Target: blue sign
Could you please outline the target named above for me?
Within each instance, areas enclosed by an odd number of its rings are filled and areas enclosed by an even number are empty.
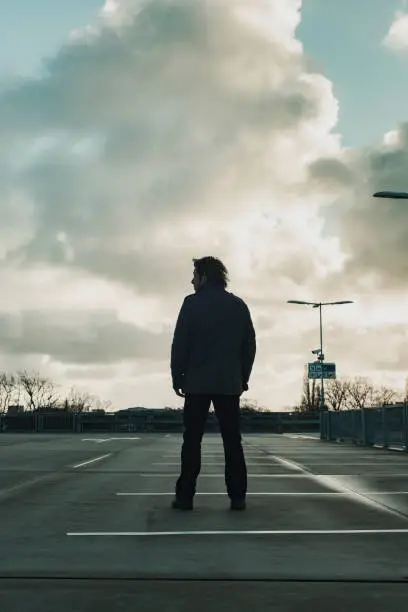
[[[308,379],[322,379],[322,368],[323,370],[323,379],[336,379],[336,367],[335,363],[327,362],[328,363],[317,361],[316,362],[308,363]]]

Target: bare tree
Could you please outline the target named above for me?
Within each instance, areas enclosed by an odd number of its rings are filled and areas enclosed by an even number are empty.
[[[327,381],[325,385],[325,403],[328,408],[335,411],[354,409],[360,409],[364,407],[379,406],[383,406],[396,401],[408,402],[408,377],[406,380],[406,385],[405,392],[396,391],[387,386],[375,387],[369,379],[360,377],[352,380],[344,378]],[[316,385],[316,380],[304,379],[303,393],[300,404],[293,407],[293,410],[301,412],[319,410],[321,393],[320,384]]]
[[[57,390],[57,384],[50,380],[42,379],[46,381],[44,382],[42,389],[41,406],[48,408],[61,408],[61,399]]]
[[[92,395],[86,391],[82,391],[73,387],[65,401],[65,408],[68,410],[78,412],[89,412],[92,406],[94,399]]]
[[[406,403],[408,403],[408,377],[406,377],[405,380],[405,388],[403,393],[402,394],[401,400]]]
[[[303,389],[301,398],[300,403],[294,406],[289,410],[299,412],[308,412],[317,410],[320,407],[318,403],[320,396],[318,389],[316,385],[316,380],[314,379],[309,380],[306,376],[303,379]]]
[[[295,407],[295,411],[300,412],[307,412],[308,410],[308,387],[309,387],[307,379],[303,378],[303,385],[301,399],[300,404],[296,405]]]
[[[321,392],[320,385],[316,383],[316,379],[312,379],[304,378],[303,390],[303,394],[301,400],[299,411],[304,412],[312,412],[316,411],[320,409],[321,401]]]
[[[397,400],[399,393],[386,386],[382,386],[379,388],[373,388],[372,405],[375,406],[383,406]]]
[[[255,400],[251,400],[250,398],[246,398],[240,401],[240,406],[241,410],[244,410],[248,412],[264,412],[268,411],[268,409],[264,407],[258,405],[258,402]]]
[[[345,408],[345,405],[349,391],[350,383],[348,380],[343,379],[334,379],[329,381],[326,385],[325,390],[325,401],[329,408],[334,411],[339,411]]]
[[[307,408],[305,398],[303,394],[302,393],[302,397],[300,403],[293,406],[292,411],[297,412],[306,412],[307,410]]]
[[[304,383],[304,395],[306,411],[308,411],[312,410],[314,402],[315,386],[315,381],[313,378],[311,387],[311,382],[308,378]]]
[[[18,372],[18,379],[22,389],[26,396],[27,404],[27,408],[31,411],[35,411],[42,407],[55,408],[61,403],[54,383],[48,379],[40,376],[39,372],[33,372],[30,374],[25,370]]]
[[[0,372],[0,413],[6,413],[10,405],[14,403],[19,404],[20,396],[20,391],[18,379],[13,375],[6,372]]]
[[[371,401],[374,391],[372,382],[365,378],[359,377],[349,382],[347,398],[346,399],[346,409],[362,409],[372,403]]]
[[[103,410],[105,412],[111,411],[113,409],[113,405],[111,401],[112,400],[103,400],[102,403],[101,410]]]
[[[320,410],[321,409],[321,405],[322,391],[321,381],[319,381],[319,383],[316,387],[315,396],[315,400],[314,411]]]
[[[347,409],[360,409],[364,407],[382,406],[397,400],[400,394],[396,391],[386,386],[375,387],[371,381],[366,378],[357,378],[353,380],[345,379],[336,379],[328,383],[325,389],[325,395],[330,409],[337,411]]]
[[[92,395],[92,405],[94,410],[107,412],[106,411],[113,407],[111,401],[109,400],[103,400],[98,397],[98,396],[94,395],[93,397]]]

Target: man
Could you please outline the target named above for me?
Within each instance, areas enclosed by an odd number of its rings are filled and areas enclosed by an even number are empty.
[[[181,457],[181,473],[176,485],[176,496],[172,505],[173,509],[192,510],[197,480],[201,467],[201,444],[208,412],[212,401],[219,424],[224,446],[225,464],[225,482],[232,510],[244,510],[246,506],[247,474],[240,429],[240,395],[247,390],[256,352],[256,337],[249,309],[243,300],[226,290],[228,272],[220,260],[210,256],[194,260],[194,272],[192,282],[195,292],[184,299],[175,328],[171,352],[171,371],[174,389],[178,396],[185,397],[183,417],[184,429]]]

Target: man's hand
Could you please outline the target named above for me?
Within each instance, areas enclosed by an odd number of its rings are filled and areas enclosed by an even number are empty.
[[[174,390],[177,396],[185,398],[185,392],[184,394],[183,389],[179,389],[178,387],[173,387]]]

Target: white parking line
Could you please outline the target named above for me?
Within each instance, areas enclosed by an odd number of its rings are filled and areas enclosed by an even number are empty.
[[[287,459],[277,456],[273,456],[273,459],[284,467],[295,471],[306,473],[302,466],[299,465]]]
[[[334,497],[343,495],[344,497],[348,493],[325,493],[315,492],[311,493],[307,492],[301,493],[303,492],[296,493],[292,492],[288,493],[279,492],[279,493],[273,492],[275,493],[260,492],[262,493],[247,493],[247,497],[259,497],[280,496],[284,497],[289,496],[310,497],[308,496]],[[153,497],[170,496],[175,494],[173,493],[160,493],[142,492],[140,493],[116,493],[117,496],[122,497]],[[197,493],[194,495],[205,496],[212,496],[217,497],[219,496],[226,497],[226,493]]]
[[[112,453],[110,453],[105,455],[80,463],[73,466],[72,465],[73,469],[75,469],[88,465],[106,458],[112,455]]]
[[[363,490],[360,492],[366,495],[408,495],[408,492],[404,491],[390,491],[386,492],[382,491],[365,491]]]
[[[337,496],[346,495],[346,493],[330,492],[287,492],[289,493],[281,492],[256,492],[254,493],[247,493],[247,496],[253,496],[251,497],[262,496]],[[121,492],[115,494],[118,496],[171,496],[175,493],[168,492],[164,493],[148,492]],[[226,497],[226,493],[218,492],[214,493],[196,493],[195,496],[221,496]]]
[[[315,474],[302,465],[291,461],[283,460],[294,469],[298,468],[301,473],[307,476],[313,481],[325,485],[327,489],[334,491],[347,493],[350,499],[364,505],[394,516],[397,516],[401,518],[402,514],[398,511],[384,504],[384,502],[376,501],[360,492],[335,480],[331,475],[319,475]],[[342,479],[344,483],[344,475]]]
[[[354,529],[356,530],[348,529],[340,530],[236,530],[214,531],[175,531],[153,532],[69,532],[65,534],[69,537],[142,537],[167,536],[202,536],[243,535],[280,535],[284,536],[299,535],[369,535],[402,534],[408,534],[408,529]]]
[[[174,462],[154,462],[150,465],[159,466],[180,466],[180,462],[172,463]],[[202,461],[203,465],[208,466],[224,466],[226,462],[212,462]],[[249,467],[261,467],[259,463],[252,463],[246,462],[246,466]],[[269,460],[271,463],[272,461],[271,465],[267,466],[263,465],[262,467],[274,467],[273,460],[272,456]]]
[[[318,466],[330,466],[335,465],[340,467],[345,466],[367,466],[373,467],[373,465],[378,466],[386,466],[394,468],[397,467],[406,467],[406,463],[403,461],[396,462],[395,460],[393,461],[359,462],[343,462],[340,460],[336,462],[330,462],[310,460],[304,460],[305,466],[309,466],[313,467]]]
[[[397,473],[375,472],[359,472],[352,474],[315,474],[321,478],[328,477],[336,477],[341,478],[348,477],[352,478],[355,477],[362,476],[366,478],[376,477],[380,478],[396,478],[407,477],[408,473]]]
[[[340,473],[332,474],[312,474],[306,471],[304,473],[272,474],[261,474],[251,473],[250,475],[251,479],[256,478],[303,478],[311,479],[311,475],[315,479],[340,478],[356,478],[362,476],[369,478],[374,477],[391,479],[394,478],[399,478],[408,476],[408,473],[402,473],[394,474],[381,472],[377,473],[366,473],[368,472],[349,474]],[[148,473],[141,473],[137,476],[153,478],[154,477],[178,477],[179,473],[159,473],[152,472]],[[224,477],[224,473],[217,473],[213,474],[200,474],[199,478],[218,477]]]
[[[91,441],[97,443],[102,443],[114,440],[140,440],[140,437],[112,437],[110,438],[101,439],[99,438],[83,438],[82,441]]]
[[[128,437],[122,436],[120,437],[111,437],[107,439],[110,440],[129,440],[131,441],[136,440],[140,440],[140,437],[134,436]]]
[[[272,456],[267,454],[259,455],[250,455],[245,453],[245,458],[248,459],[257,459],[262,460],[262,459],[266,460],[270,458]],[[219,453],[221,454],[201,454],[201,458],[204,459],[210,458],[217,459],[222,459],[224,458],[224,454]],[[161,455],[162,459],[163,458],[173,459],[180,458],[181,454],[182,453],[177,453],[179,454],[165,455]]]
[[[348,496],[349,494],[345,492],[248,492],[247,496],[257,497],[258,496],[301,496],[299,497],[318,496],[325,497]],[[117,492],[116,496],[174,496],[174,492]],[[408,495],[408,492],[380,491],[362,491],[366,495],[382,495],[386,496],[391,495]],[[203,492],[201,493],[196,493],[195,496],[226,496],[226,492]]]
[[[401,452],[406,452],[405,448],[402,446],[391,446],[385,447],[381,445],[377,444],[374,444],[373,447],[377,449],[386,450],[396,451]]]
[[[27,488],[33,485],[50,479],[50,476],[52,476],[52,472],[41,476],[35,477],[26,481],[18,483],[9,487],[0,490],[0,499],[8,495],[17,491],[22,490],[27,487]]]
[[[297,478],[310,479],[310,477],[305,474],[263,474],[251,473],[250,476],[251,479],[260,478]],[[149,473],[142,473],[137,475],[144,477],[151,478],[158,477],[178,477],[180,473],[159,473],[151,472]],[[207,474],[203,473],[198,478],[225,478],[224,473]]]
[[[310,435],[284,434],[283,433],[284,437],[295,439],[303,439],[316,441],[320,441],[320,436],[318,435],[314,436]]]
[[[380,454],[380,453],[373,452],[373,454],[367,454],[339,452],[331,452],[329,457],[349,460],[355,457],[358,460],[370,460],[374,462],[387,460],[398,461],[403,461],[405,457],[398,457],[392,453],[388,454],[384,453]],[[328,454],[319,452],[307,452],[297,451],[290,452],[275,448],[273,451],[269,450],[262,455],[256,455],[259,456],[268,456],[279,452],[279,456],[289,459],[300,459],[310,457],[311,459],[328,458]],[[244,456],[248,456],[246,452]]]

